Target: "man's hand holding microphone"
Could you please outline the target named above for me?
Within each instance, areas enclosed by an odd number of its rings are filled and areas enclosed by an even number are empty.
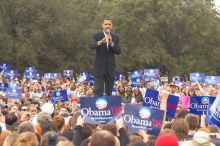
[[[98,45],[100,45],[104,43],[108,43],[111,44],[112,47],[114,44],[112,41],[112,36],[110,34],[110,29],[107,29],[104,34],[105,34],[105,36],[102,40],[98,41]]]

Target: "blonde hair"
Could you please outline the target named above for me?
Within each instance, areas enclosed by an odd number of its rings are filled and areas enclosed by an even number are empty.
[[[72,144],[73,143],[67,140],[65,141],[59,141],[57,145],[58,146],[75,146]]]
[[[3,131],[1,134],[0,139],[0,146],[2,146],[7,136],[11,135],[12,133],[10,131],[6,130],[7,131]]]
[[[19,135],[17,133],[13,133],[9,135],[5,138],[5,140],[3,144],[3,146],[13,146],[15,142]]]
[[[37,138],[35,134],[31,132],[24,132],[20,134],[16,140],[15,143],[16,146],[38,146],[38,143]]]

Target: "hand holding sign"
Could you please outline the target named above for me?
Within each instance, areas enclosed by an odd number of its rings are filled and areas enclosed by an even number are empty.
[[[124,122],[122,116],[121,116],[117,119],[116,120],[116,126],[118,130],[124,127]]]
[[[142,137],[144,142],[147,143],[149,140],[149,135],[143,130],[139,130],[138,134]]]
[[[82,118],[80,114],[77,119],[77,121],[76,125],[78,125],[83,126],[85,118],[85,117]]]
[[[201,118],[200,127],[204,128],[203,127],[205,128],[206,126],[206,121],[205,123],[206,117],[205,112],[203,112],[202,116],[201,114]]]
[[[159,93],[159,97],[161,104],[160,105],[160,109],[166,110],[167,103],[168,95],[169,97],[169,92],[165,90],[163,90]]]

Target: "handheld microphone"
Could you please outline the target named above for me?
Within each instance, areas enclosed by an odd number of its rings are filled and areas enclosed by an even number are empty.
[[[110,36],[110,29],[107,29],[105,33],[106,33],[107,36]],[[107,39],[106,41],[107,43],[108,44],[110,40]]]
[[[105,34],[109,36],[110,34],[110,29],[107,29],[105,33],[107,33]]]

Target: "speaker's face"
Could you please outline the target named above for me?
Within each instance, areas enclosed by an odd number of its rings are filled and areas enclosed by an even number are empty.
[[[112,24],[111,20],[104,20],[102,25],[103,31],[110,30],[112,29]]]

